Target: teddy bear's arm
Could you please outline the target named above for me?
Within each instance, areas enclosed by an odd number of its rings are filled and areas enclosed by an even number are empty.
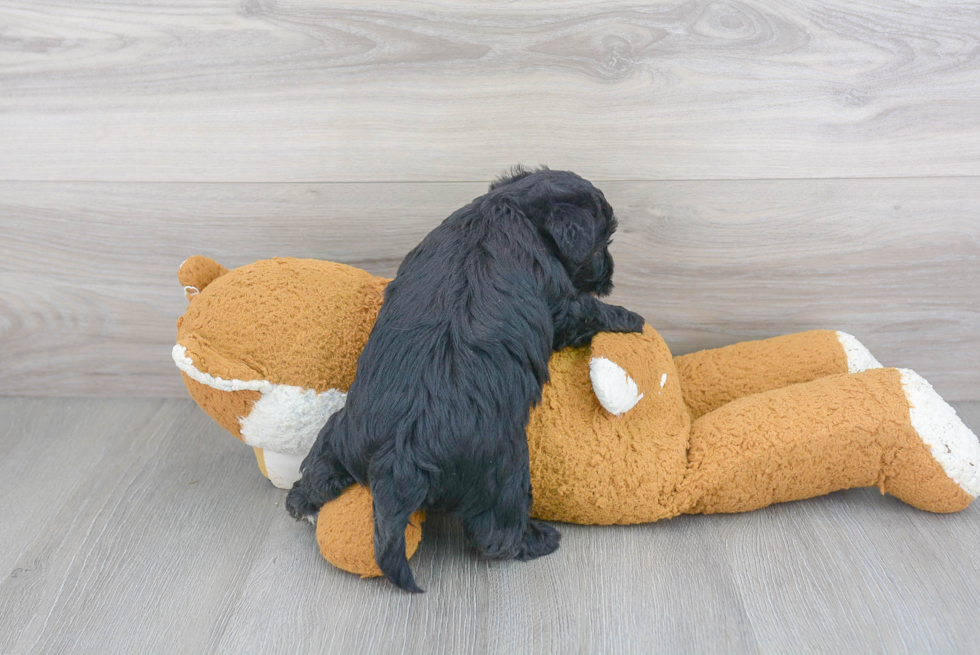
[[[814,497],[847,488],[875,486],[922,510],[951,513],[965,508],[980,491],[980,442],[925,380],[908,369],[878,368],[861,373],[835,375],[738,399],[698,419],[692,425],[688,467],[678,503],[685,513],[720,513],[750,511],[775,503]]]
[[[743,342],[721,348],[701,351],[674,358],[685,402],[695,419],[741,397],[841,373],[855,373],[881,366],[864,346],[850,334],[828,330],[816,330],[756,341]]]

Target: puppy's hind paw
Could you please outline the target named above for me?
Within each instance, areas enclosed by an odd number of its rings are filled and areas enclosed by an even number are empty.
[[[558,549],[561,538],[560,531],[549,525],[539,521],[529,520],[528,525],[518,549],[516,560],[527,561],[553,553]]]
[[[315,525],[317,515],[320,508],[310,501],[302,487],[297,484],[288,492],[286,500],[286,509],[293,518],[297,520],[306,520]]]

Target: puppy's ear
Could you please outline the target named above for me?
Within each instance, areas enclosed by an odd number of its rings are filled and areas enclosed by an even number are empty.
[[[536,169],[527,167],[521,164],[517,164],[501,175],[489,185],[489,192],[525,178],[534,173],[548,170],[546,166],[541,166]]]
[[[593,211],[573,204],[565,203],[554,203],[543,225],[546,232],[551,236],[559,258],[568,267],[573,267],[587,260],[604,239],[599,233],[600,223]]]

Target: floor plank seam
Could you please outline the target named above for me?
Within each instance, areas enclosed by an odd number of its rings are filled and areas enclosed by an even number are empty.
[[[487,184],[493,179],[451,180],[413,180],[409,179],[371,180],[182,180],[144,180],[110,179],[87,180],[83,179],[30,179],[0,178],[0,184],[43,184],[66,185],[70,184],[143,185],[310,185],[459,185]],[[888,180],[917,180],[980,179],[980,175],[970,174],[938,174],[934,175],[837,176],[789,177],[714,177],[692,178],[639,178],[590,176],[590,180],[599,183],[677,183],[762,182],[780,182]]]

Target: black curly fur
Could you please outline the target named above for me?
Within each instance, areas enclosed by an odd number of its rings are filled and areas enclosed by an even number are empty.
[[[639,332],[644,320],[630,311],[595,299],[612,289],[613,262],[607,248],[617,223],[604,195],[589,182],[570,172],[518,168],[492,184],[489,192],[452,214],[407,256],[386,291],[385,300],[358,363],[345,408],[331,416],[302,465],[303,476],[287,496],[287,508],[295,518],[306,518],[355,482],[370,486],[374,500],[375,558],[388,579],[404,590],[419,592],[405,555],[404,532],[411,513],[423,507],[449,511],[460,518],[467,538],[484,557],[529,560],[555,551],[561,534],[550,525],[529,519],[532,498],[525,428],[531,407],[539,401],[552,349],[584,345],[599,331]]]

